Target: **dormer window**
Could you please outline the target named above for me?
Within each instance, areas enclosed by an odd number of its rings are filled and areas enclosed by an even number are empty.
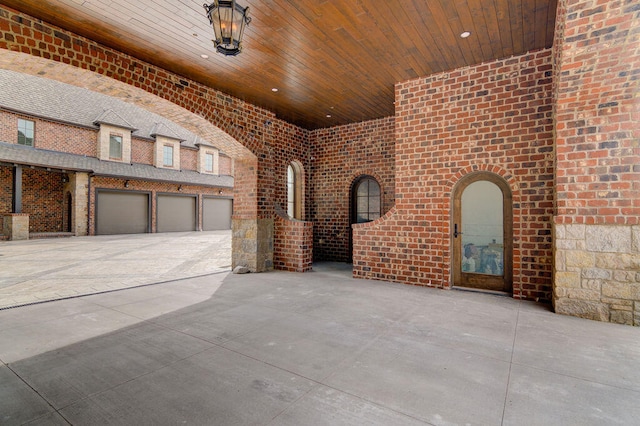
[[[132,132],[137,131],[127,121],[112,110],[105,110],[93,123],[99,127],[98,136],[97,156],[100,160],[113,161],[127,163],[131,163],[131,140]]]
[[[169,127],[163,123],[156,123],[150,134],[155,139],[154,152],[154,166],[158,168],[169,168],[179,170],[181,166],[181,159],[180,155],[182,139]]]
[[[219,153],[218,149],[206,142],[202,141],[195,144],[199,147],[198,160],[198,172],[208,174],[219,174]]]
[[[110,134],[109,141],[109,158],[115,160],[121,160],[122,158],[123,139],[122,135]]]
[[[214,161],[214,155],[211,153],[206,153],[205,156],[205,172],[209,173],[213,173]]]
[[[174,150],[173,145],[164,145],[163,148],[163,166],[168,167],[173,167],[174,163]]]

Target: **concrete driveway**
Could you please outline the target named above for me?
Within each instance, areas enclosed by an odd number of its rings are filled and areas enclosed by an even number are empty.
[[[219,231],[122,235],[44,239],[21,241],[0,241],[0,309],[109,291],[205,275],[230,270],[231,266],[231,231]]]

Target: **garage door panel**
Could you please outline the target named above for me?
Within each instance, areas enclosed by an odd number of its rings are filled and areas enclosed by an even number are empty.
[[[96,235],[104,235],[146,233],[149,232],[149,193],[108,191],[98,191],[96,205]]]
[[[226,230],[231,229],[231,221],[233,210],[233,200],[220,198],[203,198],[203,231],[220,230]]]
[[[157,232],[176,232],[195,231],[197,226],[196,219],[196,201],[196,197],[192,196],[164,195],[158,195],[157,200]]]

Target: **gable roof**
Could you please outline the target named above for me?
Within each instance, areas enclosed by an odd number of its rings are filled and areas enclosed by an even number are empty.
[[[98,125],[102,124],[106,124],[114,126],[131,130],[133,132],[137,130],[126,120],[114,111],[111,109],[107,109],[98,116],[94,122],[94,124]]]
[[[185,141],[179,137],[173,130],[168,127],[163,123],[155,123],[155,124],[150,134],[153,137],[161,136],[172,139],[181,141]]]

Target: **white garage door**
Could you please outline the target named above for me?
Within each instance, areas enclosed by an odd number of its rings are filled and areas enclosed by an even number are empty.
[[[147,193],[98,190],[96,204],[96,235],[103,235],[145,233],[150,232],[149,219],[149,194]]]
[[[157,200],[157,232],[173,232],[196,231],[197,218],[196,213],[197,199],[195,196],[167,195],[158,195]]]
[[[231,220],[233,208],[233,200],[220,198],[203,198],[203,231],[220,230],[226,230],[231,229]]]

